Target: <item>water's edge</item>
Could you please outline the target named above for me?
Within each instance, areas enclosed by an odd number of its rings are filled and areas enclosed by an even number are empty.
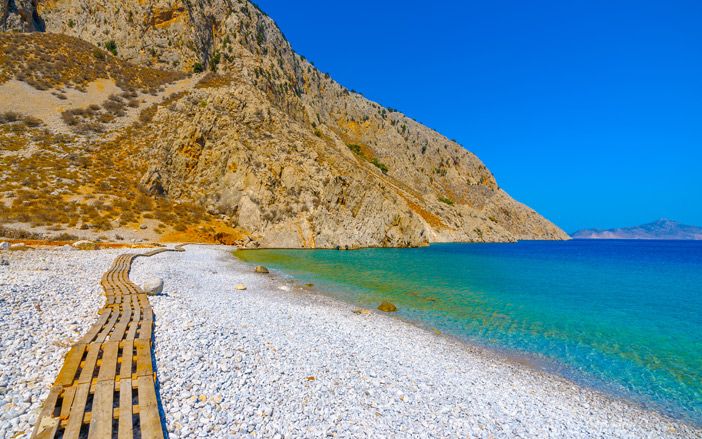
[[[555,379],[596,394],[602,398],[624,404],[640,410],[652,412],[672,420],[685,423],[696,428],[702,427],[702,421],[680,413],[671,411],[664,406],[653,401],[645,401],[633,393],[628,393],[614,384],[606,382],[594,376],[587,376],[552,358],[547,358],[534,353],[485,343],[479,339],[441,331],[425,322],[395,313],[386,313],[373,309],[369,309],[372,312],[395,319],[438,337],[448,339],[458,347],[488,358],[508,364],[517,368],[525,368],[548,379]],[[368,309],[367,306],[334,293],[332,285],[324,287],[319,285],[307,286],[307,282],[282,268],[269,268],[271,280],[282,285],[294,284],[300,287],[308,294],[319,296],[332,304]],[[242,259],[236,250],[230,253],[236,260],[252,268],[260,264]],[[266,251],[276,249],[261,249]],[[249,252],[258,250],[245,250]],[[302,249],[312,251],[312,249]]]

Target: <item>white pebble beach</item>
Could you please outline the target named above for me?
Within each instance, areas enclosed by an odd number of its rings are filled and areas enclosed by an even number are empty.
[[[253,268],[231,256],[232,247],[187,246],[185,253],[170,252],[135,260],[130,278],[138,284],[155,277],[164,279],[163,294],[150,298],[155,314],[155,355],[161,401],[169,438],[419,437],[511,437],[624,438],[702,437],[702,430],[519,363],[494,352],[452,339],[381,313],[355,314],[354,306],[310,291],[284,276],[253,273]],[[71,251],[58,249],[3,252],[10,265],[0,267],[0,438],[29,437],[40,406],[58,372],[68,348],[94,322],[103,299],[98,280],[118,254],[140,250]],[[244,284],[247,290],[235,290],[236,284]]]

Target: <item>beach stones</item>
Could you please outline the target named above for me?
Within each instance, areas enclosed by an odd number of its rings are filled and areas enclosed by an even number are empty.
[[[243,284],[238,284],[234,286],[235,290],[243,291],[247,289],[247,287]]]
[[[148,295],[158,295],[162,293],[164,284],[163,280],[160,278],[153,278],[144,282],[141,287],[144,292]]]
[[[6,251],[10,249],[10,244],[7,242],[0,242],[0,250],[2,251]]]
[[[269,272],[269,270],[264,266],[256,266],[255,268],[255,272],[257,273],[264,274],[268,274]]]
[[[393,304],[387,301],[383,301],[377,308],[379,310],[385,312],[397,312],[397,307]]]

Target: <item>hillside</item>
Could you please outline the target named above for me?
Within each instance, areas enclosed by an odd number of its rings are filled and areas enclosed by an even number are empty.
[[[667,219],[663,218],[656,221],[639,226],[608,229],[586,229],[578,231],[572,234],[572,237],[578,239],[642,239],[665,240],[702,240],[702,227],[686,225]]]
[[[2,152],[4,221],[11,225],[61,228],[71,233],[140,236],[149,231],[151,239],[223,239],[232,240],[248,246],[302,247],[416,246],[431,242],[464,241],[511,241],[519,239],[567,239],[561,230],[505,193],[479,159],[461,146],[396,111],[381,106],[341,86],[293,51],[273,21],[249,2],[228,0],[170,1],[65,0],[40,2],[15,2],[15,11],[0,10],[0,26],[7,30],[44,30],[48,33],[4,34],[0,46],[0,94],[4,97],[0,112],[20,112],[19,120],[0,125],[0,131],[15,146]],[[19,185],[30,169],[35,181]]]

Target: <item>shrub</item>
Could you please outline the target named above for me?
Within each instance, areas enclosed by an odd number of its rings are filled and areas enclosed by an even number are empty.
[[[196,73],[200,73],[204,71],[203,63],[197,62],[193,65],[193,72]]]
[[[355,154],[360,155],[362,155],[362,153],[360,145],[354,144],[347,144],[348,148],[352,150]]]
[[[388,172],[388,167],[377,159],[378,158],[372,158],[374,159],[370,162],[374,165],[381,170],[383,174],[387,174]]]
[[[105,49],[112,53],[115,56],[117,56],[117,46],[115,41],[114,40],[110,40],[105,43]]]
[[[213,72],[216,72],[219,64],[221,60],[221,55],[218,51],[212,56],[211,60],[210,67]]]
[[[454,205],[454,201],[446,197],[442,196],[440,196],[439,199],[439,201],[446,204],[451,206]]]

